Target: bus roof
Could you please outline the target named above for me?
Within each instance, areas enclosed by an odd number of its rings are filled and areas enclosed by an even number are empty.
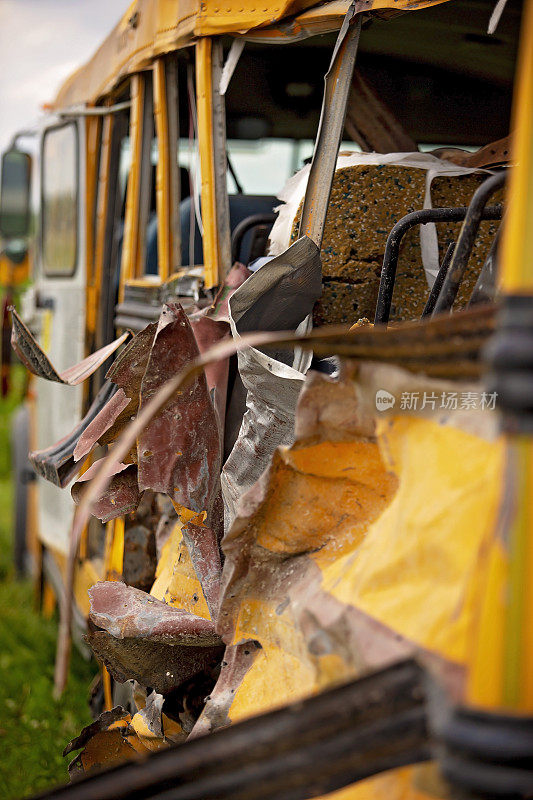
[[[134,0],[121,19],[90,60],[67,79],[60,89],[52,105],[55,110],[95,104],[114,89],[128,75],[148,68],[155,58],[194,43],[199,37],[226,34],[275,43],[297,40],[338,29],[350,4],[350,0],[333,0],[317,4],[312,0],[277,0],[272,4],[257,0]],[[450,0],[359,0],[356,4],[359,13],[382,11],[410,11],[436,5]]]

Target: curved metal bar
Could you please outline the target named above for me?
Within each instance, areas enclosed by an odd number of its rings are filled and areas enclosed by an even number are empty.
[[[481,221],[486,218],[484,212],[487,203],[492,195],[504,185],[506,178],[506,172],[501,172],[488,178],[483,183],[475,192],[468,208],[468,212],[461,230],[450,268],[448,272],[434,310],[435,314],[442,313],[451,309],[456,298],[459,287],[464,276]]]
[[[421,315],[421,318],[431,316],[452,260],[456,242],[450,241],[448,247],[441,264],[435,281],[431,289],[424,309]]]
[[[501,228],[497,231],[486,259],[473,290],[468,306],[470,307],[479,304],[493,301],[496,293],[496,281]]]
[[[246,233],[255,227],[261,225],[268,225],[272,226],[276,218],[276,214],[273,213],[269,214],[258,214],[252,215],[239,222],[232,233],[231,242],[231,250],[232,264],[239,260],[238,259],[242,242]]]
[[[424,209],[407,214],[394,225],[387,239],[383,263],[374,324],[379,325],[387,325],[389,319],[400,247],[403,236],[414,226],[440,222],[459,222],[466,219],[468,210],[465,206],[454,208],[442,208]],[[502,210],[501,205],[482,208],[482,220],[501,220]]]

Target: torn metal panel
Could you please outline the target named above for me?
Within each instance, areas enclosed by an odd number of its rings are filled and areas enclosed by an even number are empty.
[[[90,512],[104,523],[134,511],[139,504],[142,495],[139,490],[137,476],[137,467],[133,465],[118,464],[113,477],[103,495],[94,502]],[[100,462],[96,461],[80,478],[72,487],[71,492],[74,502],[79,504],[87,482],[91,480],[94,474],[98,470]]]
[[[230,317],[239,335],[252,331],[262,330],[266,331],[293,330],[304,320],[321,291],[321,270],[319,248],[305,235],[288,248],[285,252],[268,262],[256,272],[235,291],[229,299]]]
[[[172,713],[176,713],[175,692],[165,697],[154,690],[147,695],[147,690],[135,681],[133,682],[135,703],[140,714],[133,717],[132,724],[143,743],[151,749],[160,749],[160,741],[167,747],[169,743],[185,741],[186,735],[181,723],[168,714],[172,708]],[[181,694],[181,688],[176,693]]]
[[[155,641],[171,642],[185,646],[218,646],[221,642],[213,622],[173,607],[139,590],[120,582],[102,581],[94,585],[89,591],[91,602],[90,620],[97,626],[103,628],[116,638],[149,638]]]
[[[90,621],[101,629],[90,632],[86,638],[97,656],[103,661],[115,679],[121,683],[132,678],[145,686],[149,686],[164,695],[200,673],[209,673],[221,660],[224,648],[213,622],[166,604],[139,590],[118,582],[99,582],[89,590],[91,604]]]
[[[348,680],[415,654],[449,687],[454,699],[462,695],[468,668],[470,629],[476,613],[468,587],[487,541],[500,497],[503,454],[494,413],[464,408],[401,409],[401,397],[410,392],[421,399],[460,396],[458,384],[416,376],[392,366],[361,362],[347,365],[337,382],[315,373],[309,375],[298,406],[295,444],[277,451],[269,470],[240,503],[239,515],[224,540],[223,591],[217,628],[230,648],[252,637],[263,645],[241,683],[235,687],[229,707],[222,673],[197,727],[202,732],[310,695],[340,680]],[[376,410],[376,392],[387,390],[393,400],[386,415]],[[481,385],[459,385],[467,397]],[[377,796],[387,797],[386,785],[380,783]],[[352,797],[368,798],[367,786]]]
[[[93,722],[83,728],[79,735],[70,741],[63,751],[63,757],[74,751],[84,747],[87,743],[96,733],[107,730],[112,724],[122,720],[129,721],[132,717],[122,706],[117,706],[112,709],[104,712]]]
[[[141,796],[230,800],[266,800],[307,800],[346,788],[337,798],[373,797],[400,798],[429,796],[415,788],[412,792],[405,780],[405,766],[427,761],[431,758],[426,718],[424,672],[414,660],[408,660],[360,679],[325,690],[296,704],[291,704],[270,713],[246,720],[225,730],[158,754],[148,763],[132,769],[125,768],[100,776],[84,786],[87,800],[98,800],[103,797],[124,800],[129,796]],[[384,772],[382,792],[375,793],[376,782],[361,785],[362,780]],[[64,793],[69,797],[75,797],[75,790]],[[432,797],[443,795],[431,792]]]
[[[145,706],[134,715],[131,721],[132,726],[143,745],[148,749],[152,751],[157,751],[166,746],[163,730],[162,717],[162,711],[164,700],[164,696],[153,691],[147,696]]]
[[[63,757],[80,748],[84,749],[70,763],[68,769],[71,779],[117,765],[146,755],[148,751],[137,737],[131,725],[131,716],[123,707],[118,706],[109,711],[105,712],[94,722],[84,728],[78,737],[74,738],[67,746],[63,752]]]
[[[210,318],[220,322],[225,322],[229,323],[229,301],[234,293],[253,273],[247,267],[240,263],[236,263],[231,269],[226,277],[215,298],[211,307],[205,312]]]
[[[317,246],[321,247],[328,206],[339,148],[344,128],[347,101],[358,48],[362,21],[362,17],[356,10],[355,1],[348,9],[338,34],[329,68],[325,78],[325,85],[319,126],[304,201],[299,232],[299,236],[309,236]]]
[[[229,365],[229,360],[225,359],[205,367],[205,374],[208,387],[216,414],[221,437],[223,436],[224,428]],[[229,324],[217,321],[205,315],[200,315],[189,318],[200,353],[206,352],[215,344],[230,334]]]
[[[134,391],[140,390],[141,381],[144,374],[157,328],[157,323],[150,323],[143,330],[136,334],[116,359],[106,374],[106,378],[125,391],[127,395],[133,397]]]
[[[131,401],[125,394],[123,389],[118,389],[113,396],[84,430],[76,446],[73,456],[75,461],[79,461],[90,452],[93,448],[116,421],[119,415],[124,411]]]
[[[150,591],[151,595],[178,609],[182,609],[205,619],[212,619],[202,587],[191,559],[189,551],[182,535],[182,528],[184,523],[182,519],[182,512],[179,519],[173,520],[170,536],[163,546],[157,567],[156,579]]]
[[[137,446],[139,469],[139,487],[166,493],[177,503],[198,513],[205,510],[210,513],[218,490],[221,452],[220,440],[215,412],[209,395],[205,375],[201,374],[176,394],[139,435]],[[200,355],[188,317],[177,303],[164,306],[141,387],[141,411],[163,384]]]
[[[131,334],[128,330],[120,337],[110,344],[100,349],[77,364],[70,367],[59,374],[29,330],[24,324],[14,308],[12,308],[12,330],[11,343],[13,348],[22,362],[32,374],[44,379],[72,386],[78,385],[89,377],[125,342],[130,338]]]
[[[197,576],[200,582],[212,619],[217,620],[220,597],[220,586],[222,567],[218,540],[212,530],[192,520],[183,525],[181,532],[186,545]]]
[[[103,445],[113,443],[138,412],[141,385],[146,369],[157,327],[157,323],[151,323],[133,337],[129,344],[119,355],[108,371],[106,378],[122,390],[130,402],[120,413],[109,428],[100,436],[99,443]],[[134,446],[125,458],[125,463],[137,463],[137,452]]]
[[[280,350],[264,352],[251,347],[238,354],[239,372],[247,393],[246,408],[237,440],[222,470],[222,486],[225,509],[225,529],[229,527],[234,517],[238,500],[255,482],[267,466],[277,446],[292,442],[296,404],[311,357],[296,360],[292,351]],[[233,337],[238,339],[247,332],[257,330],[294,330],[306,320],[321,292],[321,264],[319,250],[310,239],[303,237],[281,255],[268,262],[235,291],[229,302]]]
[[[189,737],[192,739],[210,733],[220,728],[226,727],[230,724],[229,711],[234,699],[236,692],[262,648],[259,642],[250,640],[239,644],[226,647],[219,677],[214,688],[206,699],[204,708]]]
[[[82,463],[77,463],[74,457],[74,452],[80,439],[86,428],[93,421],[112,398],[116,390],[112,383],[106,381],[98,393],[87,413],[74,430],[57,443],[43,450],[30,452],[29,459],[37,474],[59,487],[64,488],[82,468]]]
[[[224,651],[223,645],[199,646],[173,643],[173,638],[157,640],[149,638],[129,638],[117,639],[105,631],[99,630],[87,634],[85,638],[95,654],[105,665],[115,680],[121,683],[133,678],[143,685],[152,687],[159,693],[166,694],[200,673],[212,671],[221,661]]]

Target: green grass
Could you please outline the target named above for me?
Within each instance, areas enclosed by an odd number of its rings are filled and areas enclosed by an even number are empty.
[[[73,651],[69,683],[63,699],[57,703],[52,696],[57,620],[44,620],[35,610],[32,580],[17,580],[13,574],[12,545],[12,488],[9,453],[9,418],[20,396],[20,388],[24,381],[23,372],[16,371],[16,385],[10,398],[0,401],[0,797],[4,800],[20,799],[51,786],[68,780],[67,768],[68,760],[62,757],[63,746],[91,720],[88,705],[88,687],[95,673],[95,665],[84,662],[77,651]]]

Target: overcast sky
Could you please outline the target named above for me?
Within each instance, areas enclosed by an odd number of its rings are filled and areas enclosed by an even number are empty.
[[[15,131],[32,124],[39,117],[41,104],[51,101],[63,79],[89,58],[129,5],[130,0],[0,0],[0,131],[0,150],[4,149]]]

